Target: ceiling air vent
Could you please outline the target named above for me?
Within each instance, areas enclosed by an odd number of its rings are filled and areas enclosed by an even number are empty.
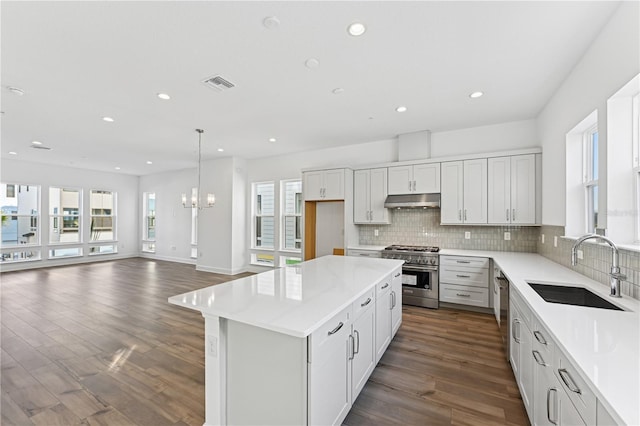
[[[51,150],[52,148],[40,145],[32,145],[31,148],[41,150]]]
[[[235,85],[229,81],[218,75],[210,77],[201,82],[208,87],[214,89],[218,91],[223,91],[235,87]]]

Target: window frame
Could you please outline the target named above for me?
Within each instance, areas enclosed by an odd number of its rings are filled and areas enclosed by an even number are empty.
[[[147,253],[155,253],[156,249],[157,212],[157,203],[156,192],[148,191],[150,192],[143,192],[142,203],[143,203],[142,214],[142,219],[143,223],[142,230],[142,239],[141,251]],[[149,213],[149,197],[153,194],[154,208],[151,215]],[[149,229],[151,228],[149,224],[151,218],[153,223],[152,226],[154,233],[153,238],[149,238]]]
[[[117,241],[117,193],[116,191],[100,189],[91,189],[89,192],[89,214],[90,234],[88,240],[89,243],[98,245]],[[91,204],[92,195],[94,192],[99,193],[109,193],[112,197],[112,203],[111,214],[94,214],[93,211],[94,210]],[[94,218],[111,218],[112,239],[93,239],[93,231],[92,227]]]
[[[66,186],[49,186],[49,208],[48,206],[49,231],[48,246],[54,246],[79,245],[83,243],[84,237],[83,227],[84,223],[83,210],[84,193],[82,188],[78,188]],[[51,190],[54,189],[59,189],[62,197],[62,191],[73,191],[78,193],[78,205],[76,214],[66,213],[65,212],[64,206],[60,205],[61,212],[57,213],[52,213],[52,205]],[[75,218],[77,221],[77,229],[78,237],[77,241],[52,241],[51,237],[55,224],[62,225],[58,227],[61,236],[64,231],[64,224],[65,218]],[[50,258],[54,257],[48,256]]]
[[[302,179],[289,179],[280,181],[280,221],[279,251],[286,253],[294,253],[301,254],[302,250],[302,237],[303,233],[302,224],[302,213],[303,207],[302,203],[304,202],[302,195]],[[294,238],[294,243],[299,243],[300,248],[290,248],[286,246],[286,233],[287,229],[286,225],[287,219],[291,217],[296,218],[296,229],[299,230],[299,238]],[[287,213],[286,208],[287,195],[286,186],[289,183],[300,183],[300,191],[295,193],[294,198],[294,214]],[[282,259],[280,263],[282,266]]]
[[[583,154],[583,164],[582,168],[584,193],[585,199],[584,207],[585,221],[585,233],[595,233],[598,225],[597,221],[599,192],[598,187],[599,183],[598,179],[599,175],[599,154],[597,150],[599,149],[598,127],[596,123],[584,131],[582,144]]]
[[[252,213],[252,236],[251,247],[253,250],[268,251],[276,251],[276,221],[275,223],[276,213],[277,197],[275,181],[252,182],[252,201],[251,205]],[[262,222],[262,218],[266,218],[270,217],[274,226],[273,245],[271,246],[257,245],[258,237],[262,243],[262,235],[258,236],[258,228],[262,228],[258,226],[258,221]],[[261,208],[262,204],[261,194],[258,194],[258,187],[261,185],[271,185],[273,189],[273,214],[265,214]]]
[[[10,251],[15,252],[17,248],[27,248],[42,247],[42,228],[41,224],[42,218],[42,189],[41,185],[17,183],[8,183],[2,182],[1,185],[9,186],[10,185],[14,186],[14,197],[10,198],[17,198],[21,187],[26,187],[28,192],[30,188],[34,188],[37,190],[36,199],[36,212],[34,213],[32,208],[31,214],[8,213],[7,215],[13,220],[19,221],[20,218],[29,218],[30,228],[35,228],[35,235],[36,237],[33,242],[19,242],[19,237],[16,233],[16,243],[5,245],[0,242],[0,249]],[[32,260],[41,260],[39,258]],[[35,218],[35,226],[33,226],[34,222]],[[17,250],[20,251],[27,251],[23,250]],[[18,187],[16,192],[16,187]]]
[[[633,165],[632,172],[635,178],[635,214],[635,220],[636,226],[634,240],[636,244],[640,244],[640,93],[636,93],[632,98],[632,145]]]

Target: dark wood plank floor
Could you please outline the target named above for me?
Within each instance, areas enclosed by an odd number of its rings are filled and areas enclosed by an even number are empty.
[[[233,277],[194,271],[194,266],[142,259],[129,259],[116,261],[0,274],[1,330],[1,388],[0,425],[202,425],[204,421],[204,382],[203,319],[199,313],[167,304],[168,296],[227,281]],[[490,315],[443,309],[436,311],[404,306],[402,327],[359,397],[346,420],[347,425],[409,424],[422,425],[455,424],[528,424],[513,376],[503,356],[497,326]]]

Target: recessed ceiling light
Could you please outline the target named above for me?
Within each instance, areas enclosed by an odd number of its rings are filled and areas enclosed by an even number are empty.
[[[337,88],[333,89],[332,93],[335,94],[341,94],[345,91],[344,90],[343,88]]]
[[[270,16],[263,19],[263,26],[268,29],[276,29],[279,27],[280,23],[279,19],[274,16]]]
[[[471,98],[478,98],[482,96],[483,96],[484,93],[480,91],[477,91],[472,93],[468,96]]]
[[[106,116],[102,118],[104,120],[102,121],[109,122],[114,122],[114,119],[111,117]]]
[[[121,169],[118,165],[117,167],[116,165],[115,170],[120,170]]]
[[[218,148],[217,151],[220,152],[224,152],[224,149],[222,148]]]
[[[305,66],[310,69],[314,69],[318,67],[319,65],[319,61],[315,58],[310,58],[305,61]]]
[[[157,97],[163,100],[169,100],[171,96],[165,93],[159,93],[158,92]]]
[[[154,163],[151,161],[146,161],[146,164],[150,165]]]
[[[396,108],[396,111],[399,112],[405,112],[407,111],[407,107],[405,106],[400,106]]]
[[[10,86],[6,88],[16,95],[21,96],[25,95],[23,94],[25,93],[23,89],[16,87],[12,87]]]
[[[13,151],[9,151],[8,154],[13,155],[17,155],[17,152]]]
[[[274,143],[272,142],[276,142],[276,138],[269,138],[269,140],[267,141]]]
[[[31,144],[36,145],[42,145],[42,142],[35,140],[31,142],[33,143]]]
[[[359,22],[354,22],[348,26],[348,33],[353,36],[359,36],[365,33],[366,29],[365,25]]]

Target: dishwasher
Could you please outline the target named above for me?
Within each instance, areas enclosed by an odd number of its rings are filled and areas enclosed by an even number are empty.
[[[510,324],[509,317],[509,281],[499,268],[494,268],[494,292],[500,296],[494,299],[499,302],[499,319],[498,323],[500,330],[507,360],[509,359],[509,328]]]

